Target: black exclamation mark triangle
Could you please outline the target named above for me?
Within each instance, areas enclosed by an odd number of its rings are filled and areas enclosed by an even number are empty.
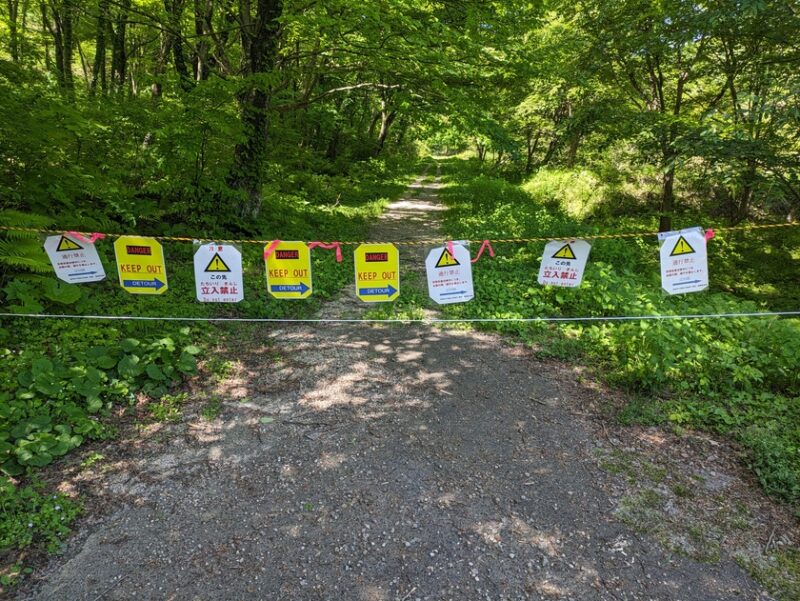
[[[205,269],[205,272],[230,272],[230,269],[218,253],[215,253],[214,257],[211,260]]]

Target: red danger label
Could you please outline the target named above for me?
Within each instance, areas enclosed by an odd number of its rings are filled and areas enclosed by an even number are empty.
[[[276,259],[291,259],[295,260],[299,259],[299,250],[276,250],[275,253]]]
[[[127,254],[132,255],[145,255],[150,256],[152,253],[152,248],[149,246],[127,245],[126,250]]]
[[[388,253],[365,253],[365,262],[388,262]]]

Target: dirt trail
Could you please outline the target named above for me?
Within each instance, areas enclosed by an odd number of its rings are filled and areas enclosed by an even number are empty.
[[[118,460],[82,477],[78,485],[108,499],[108,511],[86,522],[61,558],[55,558],[29,599],[100,600],[322,599],[411,601],[421,599],[727,600],[768,598],[730,558],[705,564],[665,550],[650,536],[638,534],[617,517],[619,478],[600,468],[598,457],[609,451],[580,409],[606,393],[568,365],[537,361],[531,352],[498,336],[423,326],[382,327],[351,325],[252,327],[235,352],[238,366],[223,383],[198,383],[197,395],[213,393],[223,400],[221,415],[211,421],[202,419],[198,400],[179,424],[154,428],[120,451]],[[391,205],[372,233],[375,239],[434,237],[442,209],[435,199],[436,186],[417,182],[407,197]],[[323,316],[348,316],[364,309],[348,291],[321,311]],[[424,247],[402,247],[403,260],[419,263]]]

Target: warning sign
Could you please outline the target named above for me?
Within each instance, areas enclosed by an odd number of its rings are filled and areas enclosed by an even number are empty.
[[[440,249],[434,249],[437,251],[441,250],[438,261],[436,262],[435,267],[438,268],[456,266],[460,265],[460,264],[457,258],[453,256],[445,246],[444,248]]]
[[[304,299],[312,295],[311,254],[305,242],[291,242],[281,241],[266,259],[267,284],[269,293],[274,297],[280,299]],[[267,245],[266,250],[272,245]]]
[[[207,272],[230,272],[231,270],[225,262],[220,255],[221,249],[220,247],[220,251],[216,252],[211,260],[206,267],[204,271]]]
[[[577,258],[570,244],[564,244],[557,252],[552,255],[552,258],[566,259],[570,260],[574,260]]]
[[[361,301],[368,302],[382,302],[394,300],[399,296],[399,254],[397,248],[392,244],[361,244],[355,251],[355,276],[356,294]]]
[[[115,241],[114,246],[120,284],[127,292],[134,294],[163,294],[168,288],[165,264],[162,245],[156,240],[148,237],[130,236],[122,236]]]
[[[576,287],[580,286],[585,268],[592,247],[586,240],[573,240],[568,242],[560,241],[551,241],[546,244],[543,255],[538,277],[539,284],[566,287]]]
[[[66,236],[61,236],[57,246],[56,250],[60,252],[62,251],[79,250],[83,248],[76,242]]]
[[[94,244],[86,242],[80,242],[65,234],[60,236],[50,236],[45,239],[44,248],[48,256],[58,278],[69,283],[86,283],[98,281],[105,279],[106,275]]]
[[[452,255],[446,247],[431,250],[426,260],[429,297],[439,304],[448,304],[466,302],[474,298],[474,292],[472,274],[472,267],[469,250],[462,245],[454,243]]]
[[[689,254],[693,254],[695,251],[689,243],[688,243],[683,235],[681,235],[675,244],[670,256],[676,256]]]
[[[244,294],[241,252],[235,246],[224,244],[209,243],[200,246],[194,254],[194,265],[197,300],[201,302],[211,302],[234,303],[243,300]]]
[[[662,287],[668,294],[678,294],[705,290],[708,286],[708,274],[706,240],[701,228],[663,234],[660,255]]]

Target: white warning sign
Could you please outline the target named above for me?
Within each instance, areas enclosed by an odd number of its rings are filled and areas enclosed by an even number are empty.
[[[591,249],[591,245],[585,240],[556,241],[549,241],[545,247],[539,272],[538,279],[539,284],[564,287],[576,287],[580,286]]]
[[[94,244],[87,241],[83,241],[66,234],[47,237],[44,246],[53,267],[58,278],[69,283],[85,283],[99,281],[105,279],[105,272]]]
[[[703,231],[699,229],[683,230],[679,232],[670,232],[663,237],[660,253],[662,287],[668,294],[678,294],[705,290],[708,286],[709,282],[706,241]]]
[[[448,304],[466,302],[474,298],[474,291],[472,275],[472,267],[469,250],[459,243],[453,243],[452,248],[452,254],[447,247],[442,247],[431,250],[426,259],[426,266],[429,295],[437,304]]]
[[[233,303],[243,300],[244,294],[241,252],[235,246],[211,243],[199,246],[194,256],[194,265],[196,285],[197,300],[201,302],[210,302]]]

